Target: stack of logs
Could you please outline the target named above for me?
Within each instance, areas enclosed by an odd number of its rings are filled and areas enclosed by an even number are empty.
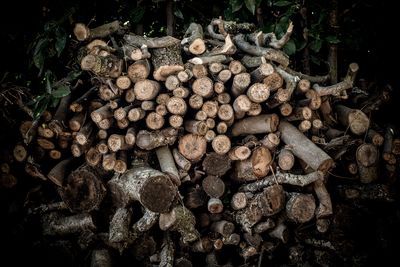
[[[23,164],[28,174],[54,184],[63,202],[47,203],[35,208],[33,212],[41,214],[44,235],[66,236],[79,233],[79,243],[83,248],[92,249],[92,266],[109,266],[113,249],[122,253],[130,247],[143,262],[165,266],[192,266],[195,253],[204,253],[208,266],[235,265],[220,258],[221,251],[233,249],[247,262],[267,251],[271,252],[277,243],[286,243],[294,237],[292,231],[297,225],[309,223],[320,233],[327,232],[333,211],[330,195],[326,187],[327,179],[343,154],[350,158],[346,172],[358,178],[362,184],[374,184],[378,178],[381,157],[393,174],[400,147],[394,128],[387,127],[384,131],[370,121],[369,114],[379,103],[359,97],[357,105],[345,102],[352,90],[358,68],[356,63],[350,64],[344,81],[325,87],[330,75],[311,76],[289,69],[289,59],[281,49],[289,39],[294,26],[290,24],[285,35],[280,40],[272,33],[255,32],[255,25],[214,19],[204,33],[200,25],[192,23],[181,41],[173,37],[149,38],[121,32],[120,22],[113,22],[91,30],[85,24],[76,24],[74,31],[75,37],[83,44],[78,62],[89,78],[62,99],[55,113],[45,111],[39,121],[24,121],[19,128],[24,141],[14,148],[14,158]],[[107,218],[105,226],[96,225],[93,215],[95,211]],[[354,198],[360,197],[360,189],[344,188],[343,193]],[[111,47],[106,41],[116,37],[120,45]],[[386,101],[379,94],[380,103]]]

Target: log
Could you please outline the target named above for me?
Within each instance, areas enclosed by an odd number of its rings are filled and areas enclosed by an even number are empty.
[[[294,155],[293,154],[290,149],[284,148],[279,152],[278,159],[278,164],[281,169],[285,171],[291,170],[293,168],[295,161]]]
[[[358,169],[360,176],[360,183],[369,183],[373,182],[378,179],[379,154],[378,150],[374,145],[370,144],[361,144],[357,149],[356,154],[356,158]]]
[[[245,73],[240,73],[234,76],[231,90],[233,95],[236,96],[237,96],[243,93],[251,83],[251,77],[249,73],[243,72]]]
[[[212,198],[221,198],[225,191],[225,184],[222,180],[222,179],[217,176],[210,175],[203,179],[202,184],[203,189],[206,194]]]
[[[156,149],[156,154],[160,165],[161,171],[168,175],[173,182],[178,186],[181,184],[181,181],[179,173],[176,167],[175,162],[169,147],[167,146],[161,146]]]
[[[222,177],[224,175],[230,170],[231,166],[231,162],[229,158],[225,155],[218,154],[214,152],[211,152],[206,155],[202,163],[203,170],[209,175],[214,176]]]
[[[184,70],[181,54],[180,47],[180,43],[178,39],[171,37],[171,38],[175,39],[173,43],[166,46],[155,48],[152,51],[152,57],[151,57],[154,68],[153,76],[155,80],[160,81],[165,81],[168,76],[174,74],[178,73],[180,71]],[[151,47],[148,45],[149,49]]]
[[[195,223],[196,221],[194,216],[189,210],[182,206],[178,205],[173,208],[169,213],[163,213],[160,215],[159,224],[160,229],[164,231],[168,230],[173,231],[177,231],[181,234],[183,243],[186,243],[196,241],[200,236],[199,232],[195,228]]]
[[[62,190],[60,191],[60,195],[62,199],[67,205],[70,210],[74,212],[89,212],[93,210],[97,210],[106,194],[106,189],[102,181],[106,175],[101,172],[99,168],[93,168],[86,164],[84,164],[69,174],[63,184]]]
[[[271,164],[273,163],[273,159],[271,154],[269,150],[265,147],[264,146],[260,146],[253,150],[251,157],[251,161],[253,169],[253,174],[257,177],[265,177],[268,173],[270,169]]]
[[[310,221],[314,216],[316,205],[314,197],[310,194],[290,193],[290,196],[286,204],[286,214],[289,219],[297,223],[304,223]]]
[[[95,28],[89,29],[85,24],[81,23],[76,23],[73,31],[76,38],[80,41],[84,41],[90,39],[103,38],[113,34],[123,29],[122,24],[117,20],[116,20],[109,23],[102,25],[99,26]]]
[[[206,147],[207,143],[205,138],[203,136],[192,134],[187,134],[179,138],[179,143],[178,148],[180,153],[186,158],[192,162],[198,162],[203,157],[206,152]]]
[[[252,134],[256,134],[267,133],[276,131],[279,123],[279,117],[275,114],[265,114],[243,119],[235,123],[232,128],[232,135],[235,136]]]
[[[176,196],[176,188],[168,176],[159,171],[147,166],[142,162],[134,162],[131,169],[119,176],[115,176],[107,183],[115,204],[120,207],[125,207],[129,205],[134,201],[138,201],[145,207],[151,211],[156,212],[167,212],[170,210],[172,203]]]
[[[318,147],[291,124],[283,121],[279,125],[279,130],[281,133],[281,140],[291,147],[294,155],[299,158],[305,161],[312,169],[321,171],[326,172],[330,170],[334,166],[334,162],[331,157]]]
[[[172,128],[165,128],[165,129],[158,131],[154,131],[150,132],[146,130],[140,130],[137,135],[136,138],[136,145],[140,148],[146,150],[152,150],[158,147],[166,145],[173,145],[175,142],[177,138],[178,131],[176,129]]]
[[[127,75],[132,82],[135,83],[141,80],[145,80],[149,77],[151,68],[150,63],[147,59],[142,59],[144,60],[139,60],[130,65],[129,66],[127,70]]]
[[[247,95],[251,101],[255,102],[256,103],[261,103],[267,100],[270,94],[270,90],[269,89],[265,84],[261,83],[254,83],[249,87],[247,91]]]
[[[360,110],[356,109],[352,109],[342,105],[338,105],[336,106],[336,110],[338,117],[338,119],[342,125],[349,128],[351,132],[357,135],[360,135],[364,133],[368,130],[370,122],[368,116]]]
[[[195,23],[191,23],[187,29],[184,36],[183,40],[181,42],[182,45],[188,44],[189,46],[188,48],[189,52],[195,55],[199,55],[204,53],[206,49],[206,47],[203,38],[203,30],[200,24]]]
[[[204,98],[208,98],[212,96],[214,92],[213,89],[213,83],[211,79],[207,77],[203,77],[195,80],[192,85],[192,89],[194,93],[199,95],[203,97]]]

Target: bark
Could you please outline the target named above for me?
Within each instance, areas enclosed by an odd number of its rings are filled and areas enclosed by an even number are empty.
[[[291,193],[288,195],[290,196],[286,204],[286,213],[289,219],[297,223],[304,223],[309,221],[313,219],[316,207],[315,199],[311,194]]]
[[[171,231],[177,231],[181,234],[183,243],[187,243],[192,242],[197,240],[200,236],[199,232],[196,230],[195,225],[196,220],[193,214],[189,210],[182,206],[178,205],[173,208],[169,213],[163,213],[160,215],[159,224],[160,229],[164,231],[168,230]]]
[[[187,29],[184,36],[183,40],[181,42],[182,45],[188,44],[189,46],[188,48],[190,53],[197,55],[203,54],[206,50],[206,47],[203,38],[203,30],[200,24],[195,23],[191,23]]]
[[[139,131],[136,137],[136,145],[140,148],[146,150],[151,150],[161,146],[174,144],[177,138],[177,134],[178,134],[177,130],[173,128],[165,128],[165,129],[158,131],[154,131],[150,132],[146,130],[143,130]]]
[[[62,190],[60,193],[63,200],[67,205],[70,210],[74,212],[89,212],[98,209],[106,193],[106,189],[103,184],[102,179],[104,179],[107,175],[98,168],[94,168],[84,164],[77,169],[71,172],[64,182]]]
[[[154,68],[153,77],[158,81],[165,81],[168,76],[174,74],[178,73],[180,71],[184,70],[181,54],[180,47],[180,41],[175,38],[176,42],[168,46],[153,49],[152,54],[152,61]]]
[[[249,202],[246,208],[240,210],[236,212],[235,218],[237,223],[241,225],[244,231],[248,233],[252,233],[252,227],[256,224],[261,220],[262,216],[271,216],[278,213],[284,208],[285,200],[285,195],[283,189],[280,185],[273,185],[264,189],[263,192],[256,194]]]
[[[279,126],[279,130],[281,133],[281,140],[291,147],[294,155],[303,160],[314,170],[319,170],[325,172],[329,171],[334,165],[332,158],[317,146],[299,131],[292,125],[287,122],[281,122]]]
[[[68,159],[63,160],[58,163],[51,169],[47,175],[48,178],[55,184],[60,187],[62,187],[65,179],[67,169],[70,165],[72,161],[72,158],[68,158]]]
[[[242,191],[255,192],[260,190],[265,187],[270,186],[277,183],[280,184],[288,184],[303,187],[323,178],[323,173],[320,171],[316,171],[305,175],[298,175],[287,173],[278,172],[272,175],[266,177],[261,180],[242,186],[240,190]]]
[[[336,107],[336,111],[338,116],[338,120],[339,120],[341,124],[349,128],[351,132],[357,135],[359,135],[363,134],[368,130],[370,122],[368,116],[360,110],[356,109],[352,109],[342,105],[337,105]]]
[[[238,48],[247,53],[251,55],[258,56],[262,56],[269,60],[276,62],[285,67],[289,66],[289,60],[288,56],[281,51],[274,49],[270,48],[266,48],[254,46],[247,42],[243,34],[237,34],[233,39],[234,43],[236,44]]]
[[[211,152],[206,155],[202,163],[203,170],[209,175],[221,177],[227,173],[230,170],[231,166],[231,162],[229,158],[227,155],[223,155],[215,153],[216,152]]]
[[[176,167],[175,162],[169,147],[167,146],[163,146],[156,149],[156,154],[160,165],[161,171],[167,174],[174,183],[178,186],[181,184],[180,177],[179,173]]]
[[[45,214],[41,219],[42,229],[42,234],[46,236],[63,236],[71,234],[75,234],[83,232],[85,230],[95,230],[96,228],[93,222],[92,216],[86,213],[82,213],[74,215],[66,216],[63,215],[59,212],[53,212]]]
[[[360,175],[360,181],[363,183],[370,183],[378,179],[378,174],[379,154],[378,150],[374,145],[370,144],[363,144],[357,148],[356,155],[356,159],[358,167],[358,171]]]
[[[256,134],[267,133],[276,131],[279,123],[279,117],[275,114],[263,114],[265,115],[260,115],[243,119],[235,123],[232,128],[232,135],[235,136],[252,134]]]
[[[157,170],[151,168],[142,163],[137,162],[126,172],[120,176],[114,176],[108,183],[115,204],[121,207],[125,207],[129,205],[134,201],[138,201],[145,207],[151,211],[156,212],[168,212],[176,195],[176,188],[168,176]]]

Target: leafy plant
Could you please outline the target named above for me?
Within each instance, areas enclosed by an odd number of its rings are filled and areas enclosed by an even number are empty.
[[[57,106],[61,98],[70,94],[71,92],[70,83],[75,80],[80,76],[81,72],[70,72],[67,77],[57,81],[54,73],[49,70],[47,70],[42,81],[45,88],[45,92],[34,97],[28,104],[33,110],[33,118],[34,120],[38,119],[45,110],[49,107],[53,107],[53,108]]]
[[[31,53],[32,58],[32,62],[35,67],[39,69],[39,76],[41,76],[44,70],[45,65],[48,60],[54,58],[59,58],[65,47],[67,39],[67,35],[64,29],[57,23],[53,21],[49,21],[44,26],[44,31],[38,34],[34,41],[31,44],[28,51]]]

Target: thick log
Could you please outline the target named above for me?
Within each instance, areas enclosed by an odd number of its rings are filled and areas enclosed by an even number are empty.
[[[281,140],[291,147],[294,155],[303,160],[314,170],[319,170],[325,172],[329,171],[334,165],[334,162],[331,157],[318,147],[310,140],[292,125],[290,123],[282,121],[279,125],[279,130],[281,133]]]
[[[362,144],[357,148],[356,155],[356,159],[358,167],[358,171],[360,176],[360,181],[363,183],[370,183],[378,179],[378,174],[379,154],[378,150],[374,145],[370,144]]]
[[[145,207],[151,211],[156,212],[167,212],[170,210],[172,203],[176,196],[176,188],[168,176],[161,172],[145,165],[143,162],[134,162],[132,168],[120,176],[116,175],[108,182],[108,186],[111,192],[115,205],[121,207],[125,207],[133,203],[133,201],[138,201]]]
[[[65,180],[63,184],[62,190],[60,192],[61,197],[71,211],[76,212],[89,212],[98,209],[106,193],[106,189],[103,184],[102,180],[107,176],[101,172],[99,168],[93,168],[85,164],[83,164],[77,169],[72,172]]]
[[[195,23],[191,23],[187,29],[184,36],[183,40],[181,42],[182,46],[188,44],[189,46],[188,48],[189,52],[195,55],[199,55],[204,53],[206,49],[206,47],[203,38],[203,30],[200,24]]]
[[[153,49],[152,53],[152,57],[151,57],[154,68],[153,77],[158,81],[165,81],[169,75],[175,74],[184,69],[181,54],[180,43],[178,39],[171,37],[177,41],[168,46]]]

